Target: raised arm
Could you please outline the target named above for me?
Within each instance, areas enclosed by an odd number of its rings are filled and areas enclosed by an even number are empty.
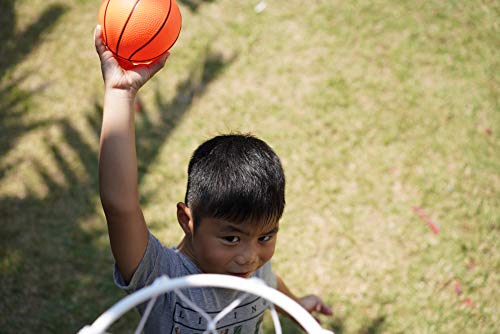
[[[100,26],[95,31],[95,46],[100,59],[105,88],[99,159],[99,182],[100,196],[107,222],[110,241],[112,252],[118,267],[125,280],[130,280],[144,254],[148,240],[148,230],[139,203],[139,196],[137,182],[137,164],[135,142],[135,129],[134,114],[132,106],[138,90],[157,72],[163,67],[168,56],[168,53],[151,64],[132,67],[127,70],[122,67],[102,42]]]

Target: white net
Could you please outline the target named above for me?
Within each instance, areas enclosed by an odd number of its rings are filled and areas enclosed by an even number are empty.
[[[246,279],[226,275],[208,274],[199,274],[173,279],[163,276],[156,279],[154,283],[126,297],[114,305],[95,320],[93,324],[80,329],[79,334],[98,334],[105,333],[108,328],[125,313],[141,303],[148,302],[134,333],[141,333],[156,301],[159,296],[171,291],[175,292],[185,305],[195,311],[205,320],[207,325],[203,334],[218,334],[217,325],[222,319],[241,304],[249,294],[263,298],[270,302],[269,307],[274,326],[275,333],[282,334],[281,324],[274,305],[278,306],[294,318],[307,333],[318,334],[333,334],[333,332],[323,329],[309,313],[293,300],[278,291],[267,286],[262,280],[254,278]],[[181,290],[185,288],[202,288],[205,287],[230,289],[243,292],[226,307],[215,315],[210,315],[184,295]]]

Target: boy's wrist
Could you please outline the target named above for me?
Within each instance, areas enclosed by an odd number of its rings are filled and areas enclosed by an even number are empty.
[[[136,90],[128,89],[115,88],[111,87],[106,87],[105,90],[105,98],[112,97],[110,98],[117,99],[124,99],[133,102],[136,96],[137,92]]]

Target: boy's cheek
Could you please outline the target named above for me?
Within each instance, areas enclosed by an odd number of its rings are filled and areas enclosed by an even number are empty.
[[[274,255],[276,247],[276,238],[275,238],[269,248],[269,258],[270,258]]]
[[[199,258],[203,259],[204,264],[214,267],[218,267],[225,264],[230,257],[231,259],[231,254],[225,249],[219,245],[215,244],[211,246],[213,247],[208,247],[204,249],[200,250]]]

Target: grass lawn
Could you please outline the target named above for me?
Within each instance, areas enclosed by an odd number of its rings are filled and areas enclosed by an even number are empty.
[[[273,266],[296,294],[319,293],[336,313],[322,324],[338,333],[498,333],[500,289],[500,24],[500,3],[495,1],[411,1],[267,0],[268,7],[259,15],[253,10],[258,1],[212,0],[179,0],[184,26],[165,69],[141,90],[137,126],[140,192],[143,210],[152,232],[167,245],[175,245],[182,235],[175,218],[175,204],[184,198],[187,164],[193,150],[205,139],[223,132],[251,132],[267,141],[282,158],[287,178],[287,202]],[[91,321],[124,295],[112,282],[112,260],[97,184],[97,160],[103,87],[93,36],[100,0],[1,0],[0,15],[0,333],[72,333]],[[123,332],[139,319],[133,311],[113,327],[113,332]],[[300,332],[287,321],[286,333]]]

